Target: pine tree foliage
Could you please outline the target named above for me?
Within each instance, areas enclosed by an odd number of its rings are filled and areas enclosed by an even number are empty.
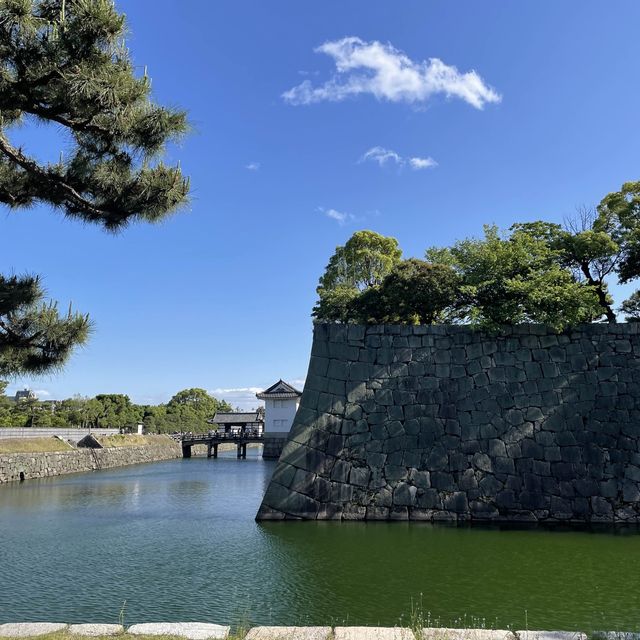
[[[189,185],[178,167],[170,167],[155,159],[168,141],[186,131],[185,113],[153,104],[150,99],[151,82],[147,76],[137,77],[123,40],[125,22],[110,0],[3,0],[0,4],[0,201],[12,207],[30,206],[37,201],[46,202],[68,215],[115,230],[134,220],[157,221],[185,203]],[[8,131],[28,118],[58,124],[69,134],[73,144],[68,158],[52,164],[42,164],[11,143]]]
[[[185,112],[156,105],[150,99],[151,83],[145,72],[137,74],[124,41],[125,17],[117,12],[111,0],[0,0],[0,202],[13,209],[29,207],[41,201],[66,215],[114,232],[136,221],[157,222],[186,203],[190,184],[178,166],[168,166],[159,159],[168,142],[180,137],[187,129]],[[75,346],[84,343],[91,329],[87,316],[71,312],[60,314],[54,304],[43,304],[43,292],[36,277],[0,277],[0,374],[42,373],[63,364]],[[42,162],[11,142],[12,129],[30,122],[50,123],[61,129],[67,139],[58,162]]]
[[[60,314],[55,304],[43,302],[44,292],[37,277],[5,277],[0,274],[0,374],[10,376],[26,372],[37,374],[46,372],[59,367],[65,362],[75,347],[84,343],[88,338],[91,328],[91,324],[87,316],[73,312],[70,307],[66,314]]]

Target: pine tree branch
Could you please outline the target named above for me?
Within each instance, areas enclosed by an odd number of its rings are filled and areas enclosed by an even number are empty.
[[[34,177],[53,188],[62,192],[65,198],[76,207],[95,219],[126,216],[126,212],[97,207],[90,201],[84,197],[72,186],[66,182],[62,177],[55,175],[43,168],[36,162],[11,145],[4,134],[0,133],[0,152],[18,165],[25,171]]]

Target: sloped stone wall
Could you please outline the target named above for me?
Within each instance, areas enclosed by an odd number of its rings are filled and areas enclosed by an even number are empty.
[[[308,376],[295,422],[258,513],[257,519],[316,519],[640,522],[640,328],[640,324],[583,325],[560,335],[538,324],[508,328],[496,335],[458,326],[398,326],[316,325]]]

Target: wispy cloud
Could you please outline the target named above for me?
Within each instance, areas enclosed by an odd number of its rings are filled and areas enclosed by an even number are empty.
[[[411,157],[408,161],[411,168],[415,170],[419,170],[431,168],[438,166],[438,164],[433,158],[429,157],[425,158],[421,157]]]
[[[323,214],[327,217],[337,222],[341,226],[345,225],[348,222],[355,220],[355,215],[345,212],[339,211],[333,208],[318,207],[317,211]]]
[[[425,104],[432,96],[440,94],[460,99],[480,110],[488,103],[500,103],[501,95],[488,85],[475,70],[462,73],[454,66],[448,65],[438,58],[415,61],[389,43],[374,41],[367,42],[357,37],[347,37],[339,40],[329,41],[314,49],[318,53],[323,53],[333,58],[336,66],[335,74],[323,84],[314,86],[309,79],[281,94],[284,100],[293,105],[306,105],[323,101],[341,101],[349,97],[368,93],[380,100],[413,104]]]
[[[432,157],[421,157],[417,156],[405,158],[396,152],[379,146],[374,146],[363,154],[358,161],[360,163],[368,161],[377,162],[380,167],[382,167],[389,163],[391,163],[399,167],[404,167],[407,163],[413,170],[419,170],[436,167],[438,164]]]
[[[401,156],[394,151],[383,148],[384,147],[376,146],[370,149],[363,154],[358,162],[372,161],[377,162],[379,166],[383,166],[389,162],[393,163],[397,165],[402,165],[404,162]]]
[[[251,162],[246,165],[245,164],[245,169],[252,171],[257,171],[261,168],[261,163],[257,162]]]
[[[218,388],[209,390],[208,393],[221,400],[223,399],[230,403],[234,408],[237,407],[243,410],[250,410],[262,405],[262,401],[256,398],[256,394],[264,390],[276,380],[273,380],[261,387],[254,386],[225,388]],[[303,388],[305,379],[297,379],[287,380],[290,384],[299,389]]]
[[[264,390],[264,387],[237,387],[235,388],[218,388],[207,391],[213,396],[221,400],[225,400],[233,406],[242,409],[252,409],[258,407],[261,403],[255,396],[255,394]]]

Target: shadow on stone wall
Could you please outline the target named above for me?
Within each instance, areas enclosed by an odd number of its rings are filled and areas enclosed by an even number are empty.
[[[462,326],[372,326],[316,324],[306,386],[294,424],[256,519],[301,519],[496,521],[640,522],[640,323],[583,325],[561,334],[540,325],[516,326],[493,335]]]

